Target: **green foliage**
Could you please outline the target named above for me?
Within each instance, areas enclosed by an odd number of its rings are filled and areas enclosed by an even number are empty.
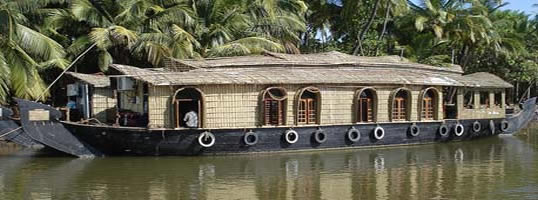
[[[499,0],[424,0],[418,1],[396,0],[101,0],[97,1],[87,0],[0,0],[0,104],[10,96],[32,99],[38,98],[46,85],[42,78],[50,76],[44,70],[65,68],[69,62],[93,44],[98,46],[74,66],[79,70],[89,72],[106,71],[110,63],[128,64],[149,67],[161,66],[164,58],[169,57],[182,59],[257,54],[267,51],[294,53],[322,52],[335,50],[367,56],[390,55],[402,55],[414,61],[439,66],[446,66],[453,63],[461,65],[466,72],[489,71],[511,81],[534,81],[538,74],[538,17],[534,18],[519,12],[499,10],[507,4]]]
[[[63,1],[55,0],[34,1],[24,0],[0,0],[0,103],[6,103],[8,96],[12,95],[21,98],[32,99],[36,99],[42,96],[46,86],[39,73],[40,71],[51,67],[64,68],[68,65],[62,45],[57,42],[36,29],[43,21],[43,14],[54,9],[46,8],[49,3],[63,3]]]
[[[538,18],[532,19],[527,15],[513,11],[502,11],[501,8],[508,4],[500,0],[431,0],[411,1],[381,0],[380,5],[384,6],[374,16],[371,29],[367,29],[364,38],[360,42],[362,46],[362,55],[368,56],[383,55],[401,55],[418,62],[439,66],[446,66],[452,63],[461,65],[467,73],[481,71],[492,72],[510,81],[532,81],[536,79],[538,41]],[[303,36],[302,52],[312,52],[327,51],[329,48],[352,53],[356,42],[360,35],[363,27],[370,23],[370,17],[377,0],[340,1],[324,0],[305,0],[310,9],[307,13],[307,31]]]

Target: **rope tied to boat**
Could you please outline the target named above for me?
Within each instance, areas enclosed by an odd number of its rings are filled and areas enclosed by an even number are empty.
[[[63,72],[50,84],[48,86],[38,97],[34,102],[36,102],[42,98],[47,92],[70,68],[80,59],[98,44],[95,43],[89,47],[82,53],[77,57],[73,61],[68,67],[67,66]]]
[[[5,133],[1,135],[0,134],[0,138],[2,138],[18,130],[22,128],[23,127],[19,127],[17,128],[12,130],[7,132],[8,133]]]

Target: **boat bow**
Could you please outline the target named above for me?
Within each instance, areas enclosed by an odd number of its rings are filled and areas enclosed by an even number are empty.
[[[524,102],[522,107],[523,109],[519,112],[515,114],[511,115],[507,115],[506,121],[507,120],[509,125],[507,130],[503,133],[506,134],[513,134],[517,132],[528,125],[535,117],[536,115],[536,97],[534,97],[529,99]]]
[[[63,125],[59,120],[62,114],[57,110],[47,105],[21,99],[16,99],[20,110],[21,125],[26,133],[33,139],[50,147],[69,154],[80,157],[89,157],[102,156],[102,153],[83,142],[74,136]]]

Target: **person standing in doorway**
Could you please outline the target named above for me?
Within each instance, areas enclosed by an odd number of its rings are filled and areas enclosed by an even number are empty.
[[[185,115],[184,119],[183,119],[187,127],[192,128],[197,128],[198,126],[198,115],[194,110],[193,112],[192,110],[185,114]]]

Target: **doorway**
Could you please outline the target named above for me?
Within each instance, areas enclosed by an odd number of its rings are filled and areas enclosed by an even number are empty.
[[[175,128],[202,128],[202,105],[203,107],[202,93],[198,89],[194,88],[182,88],[177,91],[173,101],[174,107]]]

